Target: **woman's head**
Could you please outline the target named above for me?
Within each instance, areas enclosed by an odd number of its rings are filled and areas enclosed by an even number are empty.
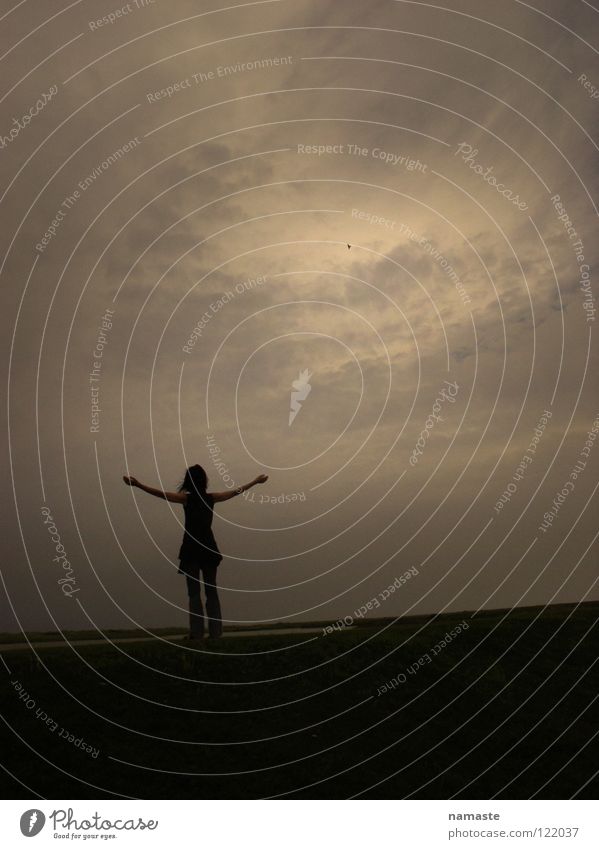
[[[205,470],[201,465],[197,464],[187,469],[183,480],[179,488],[179,491],[193,492],[194,491],[199,494],[203,494],[207,491],[208,479]]]

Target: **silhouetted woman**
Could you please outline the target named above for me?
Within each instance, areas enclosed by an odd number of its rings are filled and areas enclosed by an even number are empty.
[[[266,482],[268,477],[262,474],[249,483],[225,492],[207,493],[208,478],[202,466],[196,464],[187,469],[182,483],[177,492],[169,492],[147,486],[130,476],[122,477],[128,486],[135,486],[150,494],[172,502],[183,504],[185,515],[185,532],[179,555],[180,563],[179,574],[186,574],[190,616],[190,639],[201,639],[204,635],[204,613],[200,590],[200,572],[203,577],[209,637],[219,637],[222,633],[221,612],[216,583],[217,567],[222,559],[212,531],[213,503],[227,500],[242,493],[257,484]]]

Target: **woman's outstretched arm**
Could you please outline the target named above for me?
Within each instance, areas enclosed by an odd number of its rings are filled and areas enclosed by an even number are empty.
[[[215,502],[225,501],[238,495],[249,489],[255,485],[265,483],[268,479],[268,475],[261,474],[250,482],[234,489],[222,492],[216,492],[210,493]]]
[[[187,492],[170,492],[147,486],[138,481],[137,479],[131,476],[123,476],[124,482],[129,486],[137,487],[148,493],[157,497],[162,498],[170,502],[180,503],[185,504],[187,497]]]

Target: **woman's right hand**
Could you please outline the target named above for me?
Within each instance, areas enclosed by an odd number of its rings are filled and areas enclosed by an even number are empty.
[[[139,482],[135,477],[131,476],[123,476],[123,481],[129,486],[139,486]]]
[[[255,480],[257,484],[258,483],[264,483],[268,481],[268,476],[264,474],[260,474],[262,475],[257,476]]]

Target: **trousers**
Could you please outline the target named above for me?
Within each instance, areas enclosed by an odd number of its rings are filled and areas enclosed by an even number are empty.
[[[217,565],[200,565],[194,569],[191,564],[185,563],[186,578],[189,601],[190,638],[195,639],[200,639],[205,635],[206,619],[209,637],[220,637],[222,633],[222,618],[216,578],[217,574]],[[203,579],[203,587],[206,600],[206,616],[202,602],[200,572]]]

